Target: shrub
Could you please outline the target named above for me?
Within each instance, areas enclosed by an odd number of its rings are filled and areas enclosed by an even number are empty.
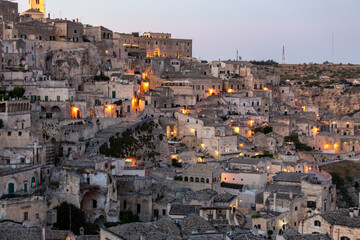
[[[181,168],[182,167],[182,163],[178,162],[178,160],[176,159],[172,159],[172,166],[177,168]]]
[[[22,87],[14,87],[14,88],[10,93],[11,96],[14,97],[20,98],[23,97],[24,93],[25,93],[25,89]]]
[[[81,227],[83,227],[86,235],[98,235],[98,233],[99,227],[86,221],[86,216],[84,212],[75,206],[66,202],[64,202],[58,207],[57,208],[57,222],[58,223],[54,224],[54,227],[59,229],[60,230],[70,230],[74,233],[74,234],[79,235],[79,231]],[[70,220],[71,218],[71,230],[70,228]],[[71,213],[71,217],[70,218],[70,213]]]

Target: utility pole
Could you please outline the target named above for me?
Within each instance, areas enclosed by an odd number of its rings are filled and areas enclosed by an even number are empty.
[[[285,46],[283,46],[282,57],[282,64],[286,64],[285,53]]]
[[[332,63],[334,63],[334,31],[332,34]]]

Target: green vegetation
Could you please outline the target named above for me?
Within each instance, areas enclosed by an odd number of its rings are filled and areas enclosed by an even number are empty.
[[[110,80],[110,77],[106,76],[105,76],[103,72],[101,72],[100,75],[96,75],[94,76],[94,80],[99,81],[106,81]]]
[[[172,159],[172,166],[177,168],[181,168],[182,167],[182,163],[181,163],[176,159]]]
[[[278,67],[279,65],[280,64],[274,61],[275,60],[271,60],[263,61],[265,60],[260,61],[256,61],[254,60],[249,62],[251,63],[251,64],[263,66],[273,66]]]
[[[121,100],[117,100],[119,101],[115,101],[114,104],[119,105],[117,106],[122,105],[123,101]]]
[[[134,129],[128,129],[120,135],[119,133],[109,139],[110,144],[106,143],[100,147],[100,153],[105,155],[109,157],[123,158],[134,157],[140,154],[141,155],[148,160],[155,161],[156,157],[160,155],[159,153],[154,151],[156,147],[154,143],[154,137],[152,133],[156,125],[154,121],[150,121],[138,126]],[[144,152],[145,147],[149,151]]]
[[[251,158],[273,158],[274,159],[273,153],[272,155],[270,152],[266,151],[261,155],[254,156]]]
[[[258,127],[254,129],[251,130],[255,133],[253,134],[255,134],[259,132],[266,134],[271,133],[273,130],[274,129],[270,126],[266,126],[264,127]]]
[[[338,191],[338,196],[340,200],[339,206],[347,208],[356,206],[353,199],[348,191],[349,188],[354,187],[358,191],[359,185],[358,181],[360,174],[360,164],[350,161],[342,161],[340,162],[333,163],[321,167],[321,169],[331,174],[333,183],[335,184]]]
[[[79,231],[82,226],[84,229],[84,233],[87,235],[98,235],[99,227],[86,221],[86,216],[84,212],[75,206],[66,202],[64,202],[58,207],[57,208],[57,223],[53,226],[56,228],[60,230],[70,230],[70,218],[71,220],[71,231],[75,233],[73,234],[79,235],[80,233]],[[71,219],[70,216],[70,211],[71,213]]]
[[[181,176],[175,176],[174,179],[176,181],[182,181],[183,179],[183,177]]]
[[[120,221],[118,222],[107,222],[103,225],[107,228],[116,226],[124,224],[126,224],[134,222],[140,222],[138,215],[134,215],[131,211],[123,211],[121,212],[120,213]]]
[[[10,96],[20,98],[22,98],[26,90],[22,87],[14,87],[14,88],[10,93],[9,91]]]
[[[285,142],[290,142],[294,143],[297,150],[302,151],[312,151],[313,149],[309,146],[300,142],[299,138],[297,134],[292,134],[294,135],[286,136],[284,139]]]

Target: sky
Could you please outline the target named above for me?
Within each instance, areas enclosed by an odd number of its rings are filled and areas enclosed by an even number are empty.
[[[73,19],[78,18],[83,23],[94,25],[101,25],[117,32],[171,32],[173,38],[184,38],[193,39],[193,56],[205,60],[222,60],[235,59],[237,50],[243,60],[263,60],[272,59],[282,63],[282,50],[285,45],[286,63],[320,63],[332,60],[336,63],[360,63],[360,0],[176,0],[46,0],[46,12],[51,14],[51,17]],[[18,0],[20,13],[27,9],[27,0]]]

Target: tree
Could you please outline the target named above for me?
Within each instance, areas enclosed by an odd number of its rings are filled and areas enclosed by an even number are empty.
[[[98,235],[98,226],[95,225],[90,223],[86,222],[86,216],[84,212],[72,204],[70,204],[66,202],[64,202],[58,207],[57,208],[57,223],[53,225],[60,230],[69,230],[70,228],[70,218],[71,220],[71,230],[74,234],[79,235],[79,231],[81,227],[83,227],[86,235]],[[70,211],[71,213],[71,219],[70,216]]]
[[[295,134],[288,136],[284,137],[284,141],[287,142],[293,142],[296,148],[297,149],[301,151],[312,151],[312,148],[309,146],[300,142],[300,141],[297,134]]]
[[[10,95],[13,97],[15,97],[19,98],[23,97],[24,94],[26,90],[22,87],[13,87],[15,88],[11,91]]]

